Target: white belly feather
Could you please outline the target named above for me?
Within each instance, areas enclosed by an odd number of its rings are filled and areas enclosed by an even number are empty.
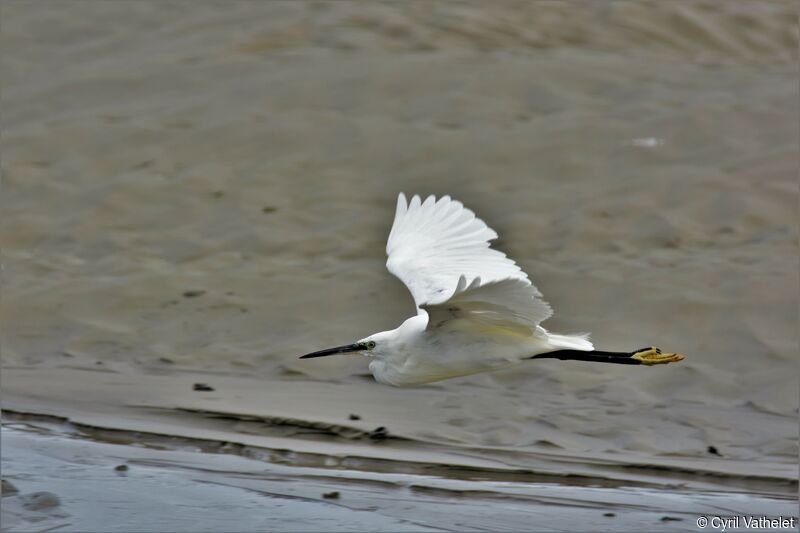
[[[548,335],[522,335],[506,331],[455,331],[425,332],[406,342],[396,345],[387,353],[376,355],[368,366],[377,381],[396,386],[410,386],[489,371],[512,366],[536,354],[552,351],[561,347],[551,342]]]

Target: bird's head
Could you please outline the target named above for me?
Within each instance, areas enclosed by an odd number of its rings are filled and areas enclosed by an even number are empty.
[[[381,332],[369,336],[354,343],[322,350],[314,352],[301,356],[300,359],[308,359],[346,353],[359,353],[364,356],[373,357],[381,354],[386,347],[386,337],[389,332]]]

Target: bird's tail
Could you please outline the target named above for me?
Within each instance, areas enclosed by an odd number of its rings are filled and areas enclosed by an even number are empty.
[[[583,333],[568,335],[553,334],[548,332],[548,339],[550,343],[554,348],[563,349],[567,349],[585,351],[590,351],[594,350],[594,346],[589,340],[589,333]]]

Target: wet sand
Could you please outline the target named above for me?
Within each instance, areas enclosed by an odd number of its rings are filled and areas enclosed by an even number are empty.
[[[796,11],[791,3],[567,3],[466,3],[234,2],[222,14],[215,4],[74,2],[4,2],[1,8],[2,77],[1,202],[3,408],[17,413],[3,435],[3,470],[22,493],[53,491],[63,502],[44,522],[65,530],[91,530],[107,516],[88,511],[94,483],[128,483],[132,488],[114,510],[132,517],[154,488],[131,473],[120,479],[111,463],[127,456],[176,489],[162,494],[189,505],[173,526],[195,531],[207,500],[243,501],[242,528],[296,530],[441,528],[574,530],[610,518],[608,530],[694,529],[690,516],[722,507],[755,514],[786,513],[797,491],[798,425],[797,325],[798,263],[797,228],[798,92]],[[414,310],[409,294],[384,268],[384,248],[397,192],[452,195],[472,208],[502,236],[496,245],[524,267],[556,312],[544,325],[556,332],[591,331],[596,346],[613,351],[652,344],[688,355],[686,361],[663,368],[612,368],[550,361],[413,389],[393,389],[375,384],[358,357],[298,362],[297,355],[394,327]],[[254,513],[296,477],[303,497],[273,512],[276,523]],[[3,528],[38,529],[37,522],[11,498],[3,498]],[[486,524],[486,507],[508,504],[508,523]],[[465,523],[436,518],[457,504]],[[199,464],[216,469],[200,482]],[[309,483],[304,468],[326,479]],[[321,495],[340,491],[335,503]]]
[[[434,472],[405,472],[402,468],[387,472],[295,464],[291,461],[265,460],[265,454],[208,453],[200,443],[136,437],[137,447],[120,444],[121,432],[100,437],[51,421],[8,422],[4,430],[4,475],[11,475],[29,490],[56,491],[64,502],[59,506],[34,510],[23,507],[24,494],[3,498],[4,529],[18,531],[66,530],[77,531],[108,531],[108,523],[124,531],[228,531],[233,523],[241,531],[411,531],[493,530],[500,531],[545,530],[605,529],[618,531],[691,530],[697,517],[716,508],[739,514],[791,515],[797,506],[791,497],[768,494],[739,494],[726,490],[690,490],[677,484],[597,484],[573,478],[570,482],[536,481],[534,476],[512,480],[498,478],[476,469],[471,480]]]
[[[698,516],[708,514],[791,516],[796,509],[797,468],[779,459],[737,460],[706,453],[686,454],[579,450],[570,452],[546,442],[518,446],[475,445],[437,437],[448,428],[441,411],[425,407],[436,400],[435,392],[370,386],[383,400],[369,399],[350,385],[299,380],[274,382],[237,375],[181,372],[166,376],[68,368],[5,368],[4,373],[3,476],[20,490],[20,495],[3,498],[4,531],[40,531],[47,526],[72,531],[106,531],[108,522],[125,531],[221,531],[236,523],[239,530],[333,531],[528,530],[554,531],[592,529],[634,531],[649,530],[691,530]],[[21,499],[35,491],[54,492],[63,503],[47,511],[26,509]],[[783,420],[762,415],[759,430],[773,434],[782,430]],[[194,391],[201,379],[212,390]],[[125,473],[114,469],[126,464]]]

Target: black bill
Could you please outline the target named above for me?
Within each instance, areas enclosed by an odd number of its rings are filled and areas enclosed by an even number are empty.
[[[299,358],[301,359],[314,358],[328,356],[337,354],[354,352],[366,350],[369,348],[363,343],[356,343],[352,344],[326,349],[304,355]]]

